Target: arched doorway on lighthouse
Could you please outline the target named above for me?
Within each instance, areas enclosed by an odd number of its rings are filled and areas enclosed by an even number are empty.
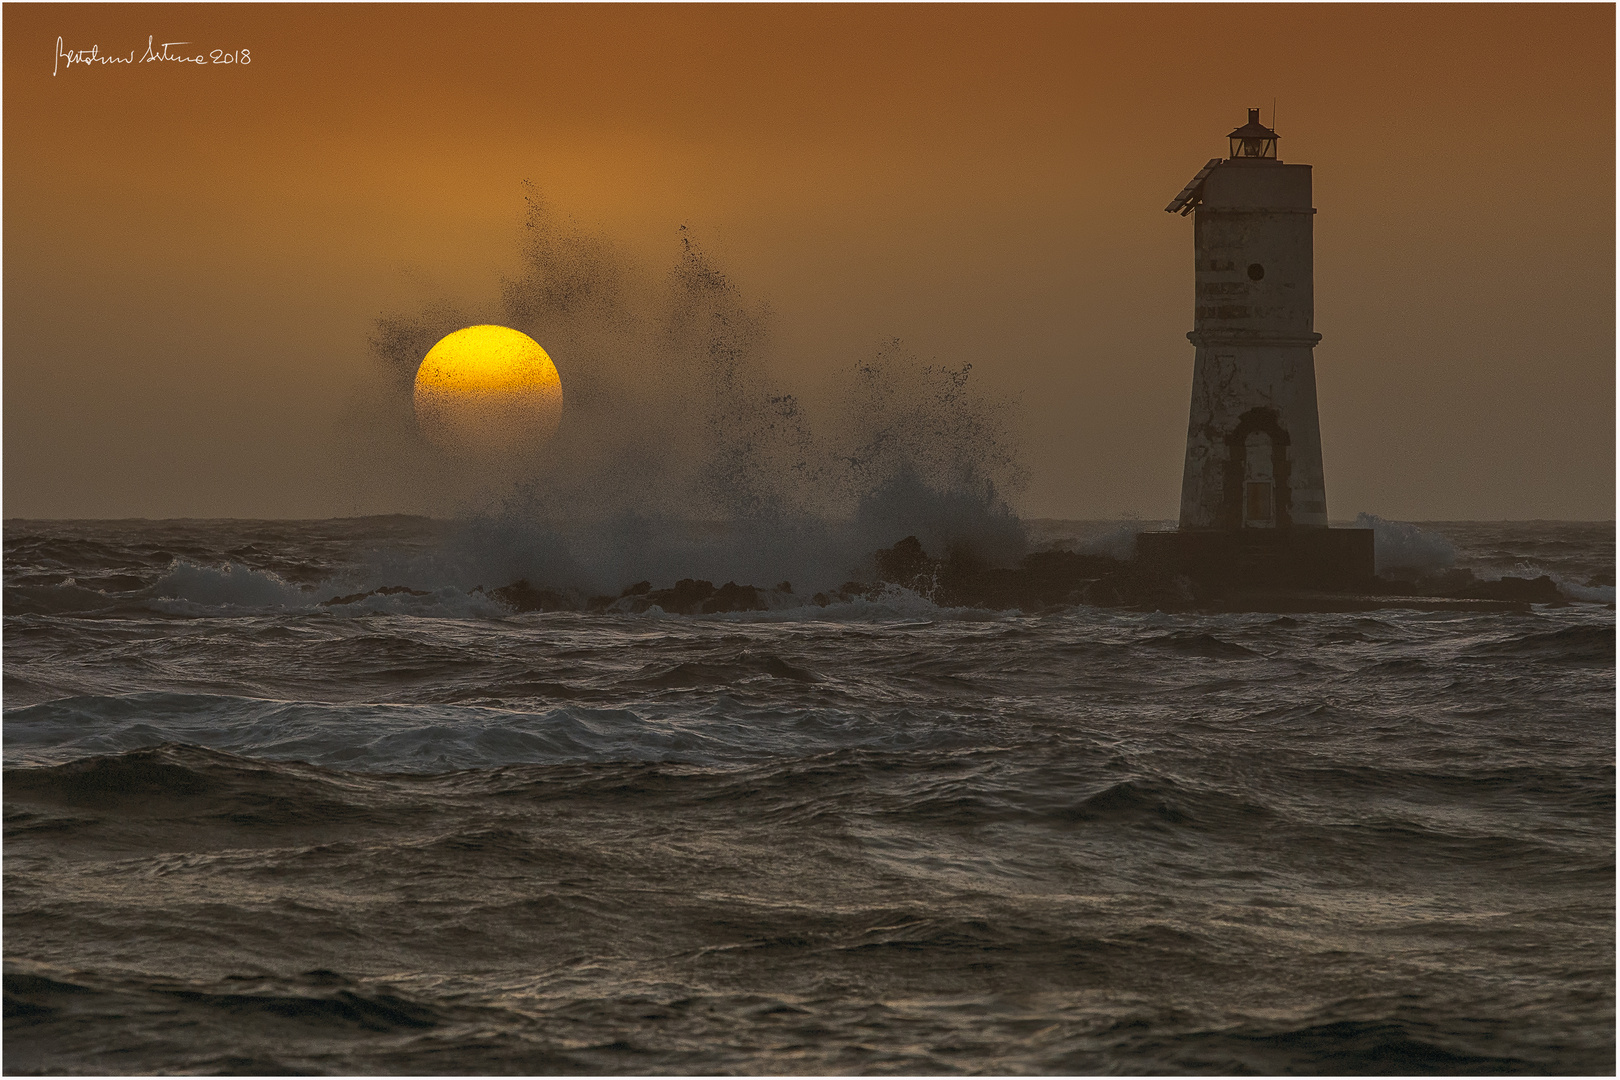
[[[1273,446],[1271,436],[1264,431],[1253,431],[1244,440],[1243,525],[1247,528],[1274,528],[1276,524],[1275,501],[1275,480],[1273,466]]]
[[[1237,426],[1226,438],[1227,453],[1222,517],[1227,528],[1288,528],[1292,526],[1289,451],[1290,437],[1280,424],[1277,410],[1263,407],[1249,410],[1242,415]]]

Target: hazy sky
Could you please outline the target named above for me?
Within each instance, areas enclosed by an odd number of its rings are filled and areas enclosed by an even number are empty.
[[[889,338],[1020,401],[1029,484],[1017,505],[1035,515],[1175,517],[1191,377],[1192,223],[1161,209],[1255,106],[1276,117],[1283,159],[1315,166],[1317,374],[1330,517],[1367,511],[1393,518],[1609,518],[1614,515],[1615,235],[1614,9],[1611,5],[1009,6],[9,6],[4,7],[4,512],[6,516],[315,516],[391,510],[334,481],[333,429],[372,369],[365,341],[378,317],[448,295],[479,304],[513,271],[527,178],[557,210],[655,264],[673,260],[684,223],[746,293],[771,305],[779,376],[810,395]],[[56,47],[140,58],[150,39],[179,53],[250,50],[251,64],[61,65]]]

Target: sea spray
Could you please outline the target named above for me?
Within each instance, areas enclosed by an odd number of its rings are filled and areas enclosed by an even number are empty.
[[[1394,569],[1408,569],[1426,571],[1440,570],[1452,566],[1456,560],[1455,546],[1443,536],[1407,522],[1390,521],[1364,512],[1358,514],[1354,527],[1374,530],[1375,567],[1378,572]]]
[[[612,243],[562,218],[530,189],[519,268],[495,301],[471,306],[445,301],[379,319],[371,343],[380,373],[367,401],[351,411],[346,451],[368,498],[389,497],[460,522],[438,560],[438,574],[470,587],[525,580],[550,586],[611,593],[636,581],[702,577],[827,587],[864,571],[873,551],[915,534],[932,554],[1006,565],[1026,550],[1024,530],[1006,500],[1026,482],[1012,433],[1012,404],[977,391],[968,364],[954,369],[925,362],[896,339],[843,366],[831,409],[819,417],[769,375],[777,347],[769,305],[751,299],[682,226],[675,263],[660,274]],[[479,320],[513,326],[546,345],[562,376],[566,405],[559,432],[541,452],[506,461],[501,469],[475,467],[425,447],[410,419],[409,388],[420,357],[444,334]]]

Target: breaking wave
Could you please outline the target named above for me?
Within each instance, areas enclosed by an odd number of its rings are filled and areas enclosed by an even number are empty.
[[[274,573],[229,563],[219,566],[203,566],[180,560],[152,589],[154,599],[178,602],[177,606],[303,609],[313,605],[315,598],[304,590],[283,580]]]
[[[443,301],[379,320],[372,341],[378,379],[351,409],[338,444],[352,470],[355,505],[407,505],[462,521],[461,535],[437,569],[444,580],[466,585],[517,580],[610,593],[643,579],[791,580],[822,589],[848,579],[874,550],[913,534],[936,556],[960,551],[994,564],[1014,560],[1026,550],[1026,532],[1005,501],[1025,483],[1013,433],[1013,403],[987,396],[973,384],[970,365],[955,369],[929,363],[895,339],[840,364],[785,356],[768,305],[750,297],[682,227],[672,266],[659,270],[561,216],[530,188],[519,268],[496,297],[471,305]],[[461,462],[430,447],[415,431],[409,392],[417,365],[436,340],[461,326],[485,322],[511,326],[543,343],[559,368],[567,400],[561,427],[541,454],[514,458],[501,470]],[[828,387],[783,386],[772,371],[838,369]],[[806,403],[805,389],[820,397],[819,409]]]

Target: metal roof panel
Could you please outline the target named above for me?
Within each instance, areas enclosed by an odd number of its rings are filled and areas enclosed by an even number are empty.
[[[1184,215],[1194,207],[1201,196],[1203,183],[1213,169],[1220,165],[1224,159],[1212,158],[1197,173],[1165,209],[1169,213],[1180,212]]]

